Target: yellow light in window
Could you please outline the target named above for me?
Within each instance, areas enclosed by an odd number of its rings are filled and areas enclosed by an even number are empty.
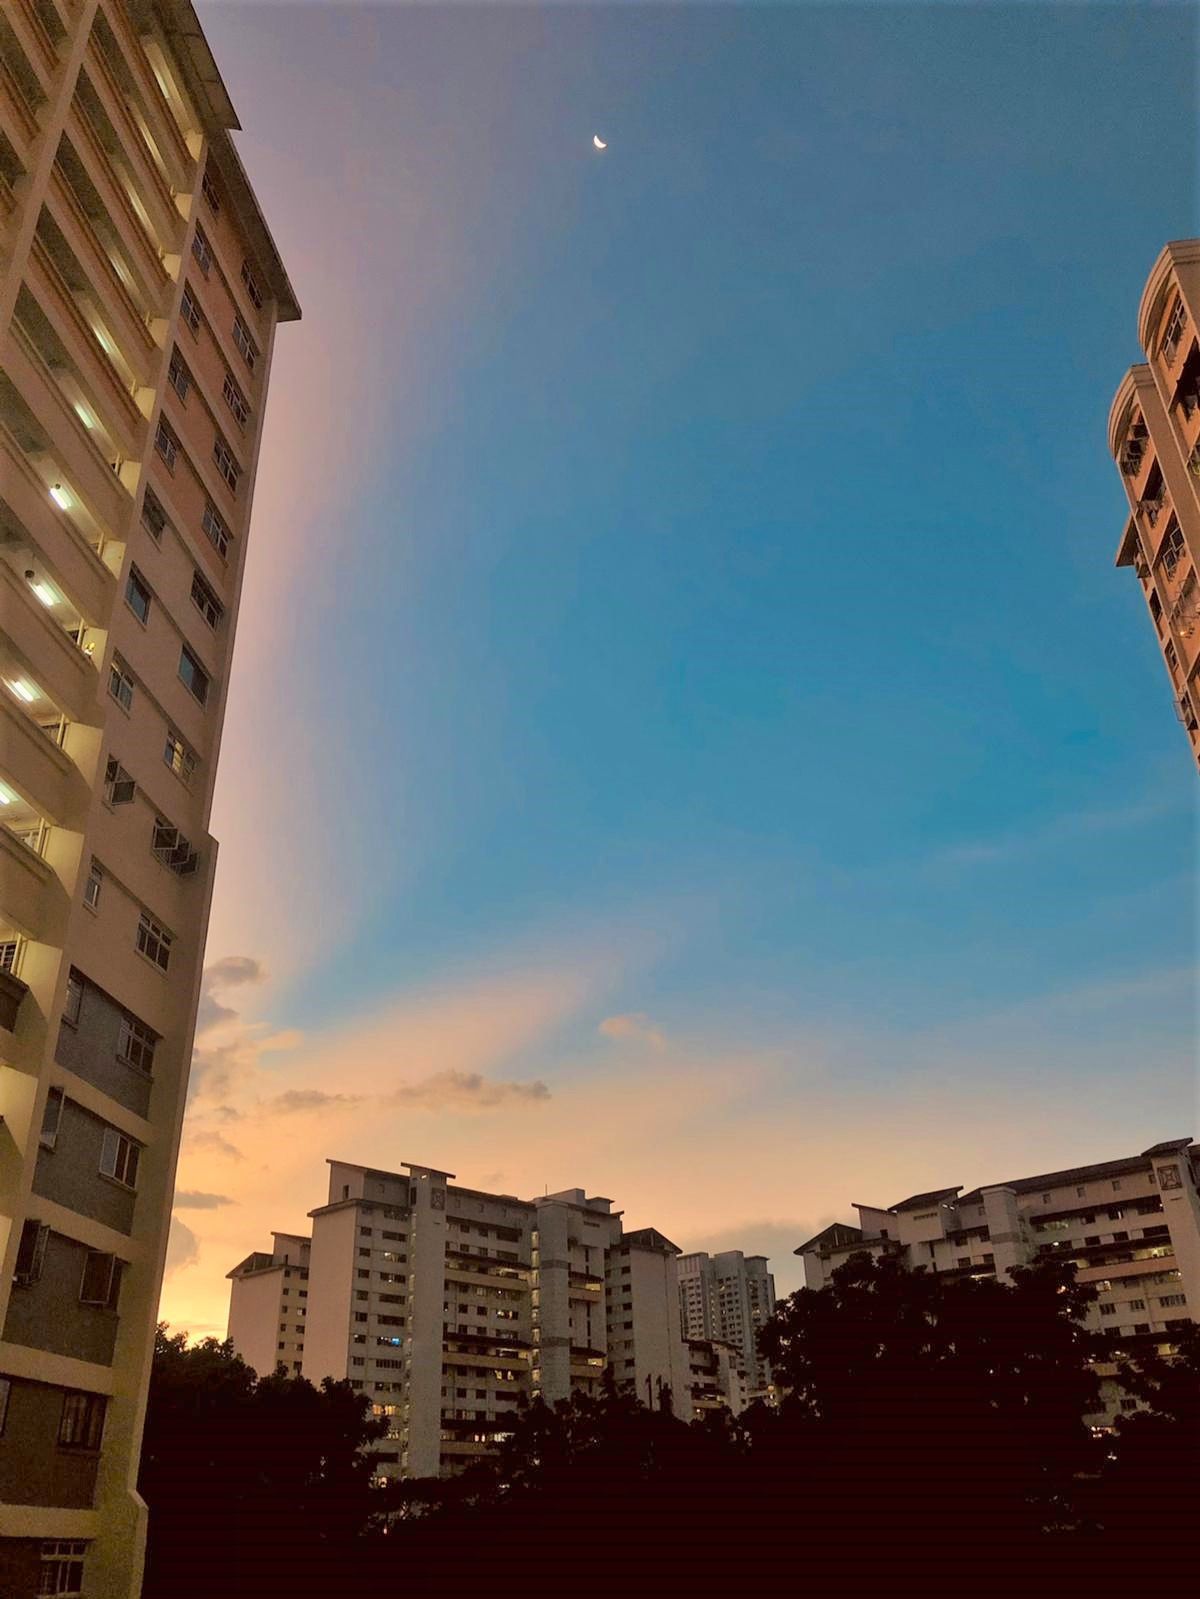
[[[6,685],[14,695],[25,703],[33,703],[38,697],[37,690],[23,679],[6,680]]]

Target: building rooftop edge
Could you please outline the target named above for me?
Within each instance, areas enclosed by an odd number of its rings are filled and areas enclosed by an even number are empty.
[[[1149,354],[1151,325],[1160,307],[1168,276],[1173,264],[1200,262],[1200,238],[1187,238],[1167,242],[1151,267],[1139,304],[1137,324],[1139,344]]]

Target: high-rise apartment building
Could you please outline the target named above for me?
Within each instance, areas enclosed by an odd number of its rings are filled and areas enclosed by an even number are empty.
[[[693,1412],[697,1418],[715,1412],[723,1412],[736,1418],[748,1404],[746,1380],[741,1369],[743,1362],[742,1351],[735,1346],[716,1339],[687,1339],[685,1343],[689,1362],[689,1386]]]
[[[136,1490],[137,1462],[215,856],[208,823],[275,324],[299,311],[229,135],[236,117],[187,0],[5,0],[0,9],[0,1117],[0,1592],[10,1599],[48,1593],[121,1599],[138,1593],[146,1512]]]
[[[712,1255],[701,1252],[682,1255],[677,1262],[679,1307],[684,1335],[689,1340],[718,1340],[737,1349],[740,1369],[750,1401],[770,1396],[771,1380],[769,1365],[758,1356],[757,1335],[775,1311],[774,1281],[765,1256],[745,1256],[742,1251],[727,1251]]]
[[[858,1204],[859,1226],[836,1223],[798,1247],[809,1288],[823,1288],[836,1268],[856,1253],[897,1259],[910,1269],[920,1268],[950,1277],[1007,1277],[1013,1268],[1047,1256],[1073,1261],[1079,1281],[1093,1285],[1099,1296],[1088,1317],[1093,1328],[1115,1334],[1131,1355],[1144,1346],[1170,1350],[1172,1329],[1180,1320],[1200,1316],[1200,1147],[1181,1139],[1154,1145],[1140,1155],[984,1186],[963,1194],[960,1186],[917,1194],[885,1208]],[[1133,1408],[1135,1403],[1106,1383],[1105,1402],[1110,1409]]]
[[[369,1396],[390,1432],[376,1447],[378,1476],[445,1475],[490,1452],[510,1426],[519,1399],[541,1396],[550,1404],[578,1392],[598,1392],[607,1371],[654,1406],[669,1398],[676,1415],[691,1419],[689,1362],[679,1330],[674,1270],[677,1248],[653,1228],[626,1232],[610,1200],[573,1189],[528,1201],[457,1186],[447,1172],[409,1163],[396,1173],[330,1160],[328,1202],[311,1212],[312,1240],[276,1233],[273,1251],[251,1255],[232,1271],[229,1333],[238,1352],[262,1374],[281,1363],[311,1380],[346,1380]]]
[[[1117,552],[1116,564],[1133,568],[1145,599],[1170,682],[1176,715],[1188,736],[1194,760],[1200,761],[1200,575],[1200,362],[1196,317],[1200,316],[1200,239],[1169,243],[1156,261],[1144,291],[1138,313],[1138,338],[1148,360],[1131,368],[1117,390],[1109,416],[1108,440],[1129,500],[1130,512]]]

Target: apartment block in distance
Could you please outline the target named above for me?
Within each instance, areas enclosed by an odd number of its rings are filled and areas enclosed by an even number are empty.
[[[0,1117],[0,1592],[10,1599],[48,1593],[121,1599],[138,1594],[146,1513],[136,1490],[137,1462],[215,856],[208,824],[275,324],[299,311],[229,135],[237,122],[190,5],[181,0],[5,0],[0,9]]]
[[[1169,243],[1154,264],[1138,311],[1138,337],[1147,362],[1131,367],[1118,389],[1110,411],[1108,441],[1128,497],[1130,512],[1117,552],[1116,564],[1134,569],[1167,672],[1176,715],[1188,739],[1194,761],[1200,762],[1200,544],[1200,343],[1196,332],[1200,309],[1200,239]]]
[[[838,1266],[857,1253],[894,1257],[909,1266],[951,1277],[994,1276],[1004,1280],[1013,1268],[1049,1255],[1074,1262],[1079,1280],[1094,1286],[1099,1296],[1089,1312],[1092,1329],[1114,1333],[1131,1355],[1148,1346],[1170,1353],[1173,1330],[1181,1320],[1200,1316],[1200,1148],[1186,1138],[1156,1144],[1139,1155],[985,1186],[965,1193],[958,1186],[917,1194],[885,1208],[856,1203],[860,1225],[834,1224],[800,1246],[808,1288],[822,1289]],[[1110,1411],[1137,1407],[1107,1382],[1104,1401]]]
[[[771,1398],[771,1376],[769,1366],[758,1356],[757,1335],[775,1311],[774,1281],[765,1256],[747,1256],[740,1250],[710,1254],[700,1252],[682,1255],[677,1262],[679,1309],[686,1340],[717,1340],[738,1350],[738,1368],[744,1381],[747,1401]]]
[[[276,1233],[274,1250],[251,1255],[232,1271],[229,1333],[238,1352],[261,1373],[280,1363],[312,1380],[346,1380],[369,1396],[390,1431],[375,1447],[379,1477],[448,1475],[489,1452],[507,1431],[520,1399],[540,1396],[550,1403],[599,1389],[608,1371],[653,1406],[669,1399],[676,1414],[691,1419],[688,1360],[678,1326],[674,1244],[652,1228],[625,1233],[611,1201],[574,1189],[528,1201],[457,1186],[447,1172],[408,1163],[400,1173],[330,1160],[328,1202],[311,1212],[311,1241]]]

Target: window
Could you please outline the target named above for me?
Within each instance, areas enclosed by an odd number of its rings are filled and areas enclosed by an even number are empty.
[[[105,775],[105,800],[111,806],[128,803],[133,800],[136,790],[135,780],[118,762],[115,758],[110,757],[107,761]]]
[[[131,567],[127,581],[125,597],[128,606],[143,625],[147,623],[151,608],[152,598],[150,589],[136,567]]]
[[[227,556],[230,539],[229,529],[211,502],[207,502],[202,517],[202,527],[204,532],[224,560]]]
[[[214,215],[219,215],[221,207],[220,196],[208,167],[206,166],[201,183],[202,193],[205,199]]]
[[[114,654],[110,664],[109,693],[126,711],[131,710],[134,694],[134,681],[121,656]]]
[[[1185,540],[1176,518],[1172,513],[1165,535],[1161,555],[1161,561],[1169,576],[1173,576],[1179,563],[1186,553]]]
[[[262,292],[248,260],[244,258],[241,269],[241,278],[249,296],[256,309],[261,309],[263,304]]]
[[[38,1281],[41,1277],[50,1227],[30,1218],[23,1223],[14,1274],[16,1283],[23,1286],[28,1286]]]
[[[1145,1299],[1133,1299],[1129,1301],[1127,1308],[1132,1311],[1144,1310],[1146,1307]]]
[[[211,246],[203,229],[197,222],[192,243],[192,254],[205,277],[209,275],[212,259]]]
[[[99,908],[104,876],[103,870],[99,863],[93,858],[90,864],[89,873],[84,889],[84,904],[94,910]]]
[[[215,436],[213,450],[213,460],[220,474],[232,491],[236,493],[241,471],[228,445],[219,433]]]
[[[1173,1294],[1158,1296],[1157,1301],[1160,1306],[1167,1307],[1174,1307],[1186,1305],[1186,1295],[1182,1293]]]
[[[166,734],[163,757],[164,762],[186,786],[189,786],[196,766],[196,757],[189,747],[175,730],[168,727]]]
[[[105,1413],[105,1401],[102,1396],[90,1393],[68,1391],[64,1395],[58,1438],[59,1446],[96,1451],[100,1446]]]
[[[223,387],[223,396],[240,427],[244,428],[248,419],[249,413],[248,402],[233,378],[232,374],[227,372],[225,376]]]
[[[112,1254],[89,1250],[86,1254],[82,1276],[79,1297],[80,1303],[110,1310],[116,1310],[121,1283],[122,1263]]]
[[[1116,1305],[1110,1302],[1108,1303],[1101,1303],[1099,1307],[1099,1312],[1102,1317],[1113,1316],[1116,1312]]]
[[[207,673],[186,645],[182,647],[178,673],[181,680],[201,705],[206,703],[209,691],[209,679]]]
[[[143,500],[142,513],[142,522],[155,540],[160,540],[167,521],[166,515],[161,504],[151,489],[147,487]]]
[[[1186,312],[1181,298],[1177,296],[1164,332],[1162,350],[1168,359],[1173,359],[1187,322]]]
[[[117,1051],[118,1056],[122,1061],[147,1073],[152,1071],[158,1036],[135,1016],[125,1014],[121,1021]]]
[[[155,444],[158,453],[170,471],[174,472],[179,446],[178,437],[165,419],[160,417],[156,433]]]
[[[83,1594],[83,1567],[87,1544],[82,1540],[43,1540],[40,1550],[39,1596],[56,1596],[61,1599]]]
[[[185,286],[181,303],[181,316],[193,334],[197,336],[202,320],[200,310],[189,286]]]
[[[39,1139],[40,1146],[52,1150],[56,1143],[62,1112],[63,1094],[61,1089],[52,1089],[48,1092]]]
[[[135,1188],[140,1156],[140,1146],[112,1127],[105,1127],[104,1132],[100,1166],[99,1170],[102,1174],[131,1189]]]
[[[181,400],[185,402],[192,383],[191,374],[178,349],[173,347],[168,369],[168,380]]]
[[[1112,1190],[1117,1191],[1121,1188],[1121,1179],[1113,1179],[1111,1183]]]
[[[257,349],[247,329],[240,316],[235,314],[233,326],[233,339],[236,346],[251,371],[255,369],[257,357]]]
[[[72,968],[68,977],[64,1002],[63,1019],[74,1025],[78,1023],[83,995],[83,980],[80,974]]]
[[[144,910],[140,916],[136,936],[136,948],[163,971],[168,971],[173,936]]]
[[[224,607],[214,591],[199,572],[194,572],[191,587],[191,599],[210,627],[216,628],[222,617]]]

